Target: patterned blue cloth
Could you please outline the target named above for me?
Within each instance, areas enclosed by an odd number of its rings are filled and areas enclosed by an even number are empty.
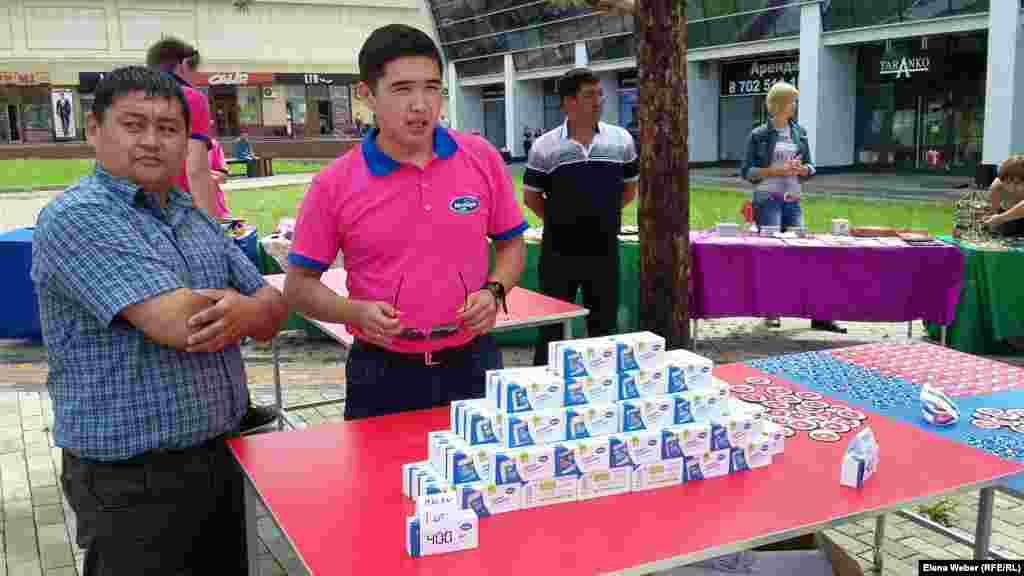
[[[234,345],[218,353],[186,353],[158,344],[118,315],[124,308],[181,288],[201,289],[232,288],[248,296],[265,285],[257,269],[222,231],[219,225],[192,205],[191,197],[175,189],[170,193],[167,207],[161,208],[157,194],[148,194],[128,180],[115,178],[98,166],[94,175],[84,177],[41,211],[34,234],[32,277],[38,293],[42,331],[49,359],[48,387],[54,404],[56,445],[77,450],[83,458],[107,461],[124,460],[154,449],[187,448],[237,428],[249,400],[240,348]]]

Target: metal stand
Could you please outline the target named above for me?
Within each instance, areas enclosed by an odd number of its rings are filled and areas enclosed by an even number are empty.
[[[256,514],[258,506],[258,498],[250,480],[244,477],[244,493],[246,534],[248,567],[249,574],[255,575],[260,573],[258,561],[259,553],[259,545]]]
[[[952,531],[946,527],[916,513],[907,511],[899,511],[897,514],[919,526],[930,530],[958,543],[973,548],[977,547],[976,541]],[[995,552],[990,551],[987,555],[1000,559],[1008,559],[1008,557]],[[979,507],[979,523],[981,511]]]
[[[982,489],[980,493],[974,548],[974,558],[980,560],[986,559],[990,553],[989,549],[990,543],[993,510],[994,504],[994,487],[988,487]]]
[[[877,574],[882,574],[884,558],[883,549],[886,518],[884,514],[876,517],[876,523],[874,541],[874,569]]]
[[[909,321],[908,320],[907,331],[907,339],[909,340],[913,338],[913,320]]]
[[[699,320],[694,318],[693,323],[691,345],[692,351],[696,353],[697,349],[698,334],[699,326]]]

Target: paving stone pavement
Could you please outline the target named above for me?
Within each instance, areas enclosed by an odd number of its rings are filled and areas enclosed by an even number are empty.
[[[60,449],[53,446],[51,404],[45,388],[46,367],[45,354],[39,347],[20,342],[0,341],[0,523],[0,575],[74,576],[81,573],[83,553],[74,543],[74,516],[63,497],[59,485]],[[699,322],[697,351],[721,363],[889,340],[898,341],[907,338],[907,324],[843,323],[850,331],[845,335],[811,331],[807,320],[784,319],[780,329],[765,329],[759,320],[746,318]],[[286,405],[329,399],[344,401],[344,350],[331,342],[307,339],[302,333],[288,333],[282,339],[282,366],[283,396]],[[971,558],[972,550],[940,535],[924,530],[898,516],[889,516],[884,547],[884,575],[917,575],[916,560],[927,558]],[[265,510],[256,510],[260,540],[260,575],[306,574],[303,567]],[[1024,557],[1024,500],[997,494],[993,529],[993,548],[1012,557]],[[873,569],[874,521],[857,521],[826,532],[867,570]],[[245,348],[251,392],[258,403],[273,403],[273,372],[266,346],[253,343]],[[972,535],[978,506],[976,494],[955,498],[951,514],[954,528],[967,536]],[[343,403],[291,412],[300,427],[341,420]],[[507,348],[503,350],[506,366],[527,365],[533,360],[531,348]],[[914,338],[922,337],[921,324],[913,325]],[[1021,364],[1021,358],[999,359]]]

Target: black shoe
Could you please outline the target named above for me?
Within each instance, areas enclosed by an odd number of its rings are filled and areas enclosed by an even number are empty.
[[[245,432],[265,426],[275,421],[278,417],[275,408],[268,406],[262,406],[250,403],[247,412],[243,417],[240,426],[240,431]]]
[[[846,334],[848,331],[833,321],[815,320],[811,320],[811,328],[814,330],[819,330],[842,334]]]

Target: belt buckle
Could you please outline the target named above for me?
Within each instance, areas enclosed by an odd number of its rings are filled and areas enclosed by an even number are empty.
[[[424,365],[430,367],[438,366],[442,363],[434,360],[432,352],[429,351],[424,353]]]

